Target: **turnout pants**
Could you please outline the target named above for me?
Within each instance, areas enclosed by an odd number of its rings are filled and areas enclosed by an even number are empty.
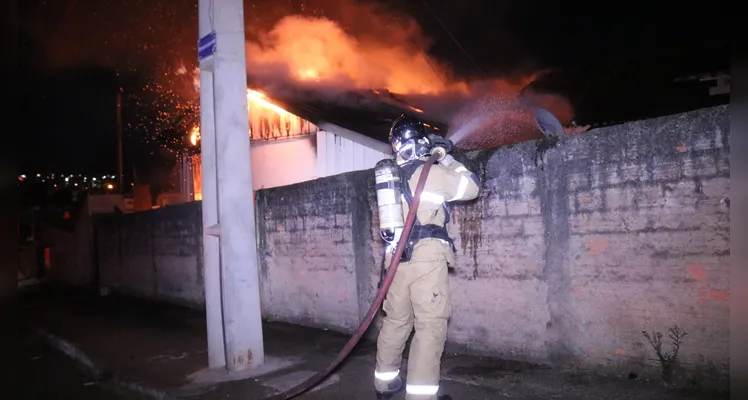
[[[415,335],[410,347],[407,370],[406,400],[436,400],[439,386],[441,359],[446,339],[447,323],[451,312],[448,276],[448,265],[454,261],[453,254],[449,245],[435,239],[424,239],[415,246],[410,261],[400,264],[382,306],[386,314],[378,337],[375,376],[375,388],[379,391],[387,391],[387,383],[398,378],[404,349],[413,328],[415,328]]]

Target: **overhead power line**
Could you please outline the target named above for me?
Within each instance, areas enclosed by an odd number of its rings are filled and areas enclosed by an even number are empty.
[[[449,30],[425,0],[422,1],[424,5],[432,15],[454,42],[462,52],[465,56],[473,65],[480,74],[484,77],[486,77],[486,75],[483,71],[462,46],[457,39],[453,36]]]

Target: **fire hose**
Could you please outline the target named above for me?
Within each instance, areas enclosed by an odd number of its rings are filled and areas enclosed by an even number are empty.
[[[288,400],[312,388],[328,376],[350,353],[357,344],[369,327],[381,305],[393,280],[412,227],[414,223],[422,192],[426,183],[426,179],[432,166],[440,157],[439,152],[434,151],[425,163],[417,183],[403,229],[382,284],[373,303],[361,323],[352,336],[333,361],[324,369],[297,386],[282,393],[267,398],[264,400]]]

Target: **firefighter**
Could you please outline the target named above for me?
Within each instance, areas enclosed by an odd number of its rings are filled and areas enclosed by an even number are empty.
[[[450,215],[445,203],[475,199],[479,193],[479,181],[475,174],[453,158],[445,149],[443,159],[432,166],[422,193],[409,241],[384,301],[383,308],[386,315],[378,337],[374,384],[378,399],[387,399],[402,388],[403,382],[399,371],[406,342],[413,328],[415,332],[408,358],[406,392],[406,400],[436,400],[439,387],[441,358],[446,340],[447,323],[451,313],[448,268],[455,265],[455,247],[446,230]],[[434,146],[422,122],[401,115],[391,126],[389,140],[396,154],[396,162],[400,167],[403,196],[407,200],[402,202],[403,215],[407,215],[409,200],[413,194],[425,162]],[[386,251],[385,266],[391,261],[392,251]]]

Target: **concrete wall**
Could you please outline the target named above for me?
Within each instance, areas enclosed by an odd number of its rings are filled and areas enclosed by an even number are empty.
[[[698,367],[715,376],[724,376],[729,369],[729,108],[717,107],[679,115],[609,127],[561,139],[558,145],[538,157],[538,142],[475,152],[459,156],[483,181],[483,194],[476,202],[454,206],[451,232],[458,247],[458,264],[451,279],[453,309],[448,338],[451,349],[564,365],[572,364],[627,373],[654,367],[653,353],[640,331],[663,331],[677,323],[688,332],[680,357],[688,368]],[[257,216],[260,247],[263,313],[265,318],[351,332],[374,299],[384,249],[378,236],[373,174],[369,169],[257,192]],[[121,216],[119,229],[113,220],[99,226],[100,262],[111,285],[135,294],[201,305],[199,202],[143,213]],[[109,259],[119,253],[119,264]]]
[[[460,249],[458,265],[451,282],[454,315],[449,328],[450,345],[468,351],[494,354],[510,358],[617,368],[644,368],[654,355],[640,331],[666,331],[674,323],[689,332],[680,357],[683,362],[724,373],[729,362],[729,108],[719,107],[601,129],[581,135],[563,137],[556,148],[548,150],[536,165],[538,142],[476,152],[461,157],[481,177],[484,191],[479,201],[455,207],[451,231]],[[377,221],[371,171],[362,171],[260,192],[257,199],[262,243],[264,315],[275,319],[350,332],[373,299],[381,260],[381,245],[376,234]]]
[[[99,284],[124,294],[198,307],[204,304],[202,261],[202,235],[201,202],[193,202],[154,210],[137,212],[130,214],[97,216],[95,222],[99,273]]]
[[[257,202],[258,237],[260,241],[262,285],[263,313],[266,318],[349,332],[355,329],[375,288],[377,282],[363,277],[373,278],[377,270],[376,256],[371,247],[381,247],[378,241],[372,240],[372,214],[373,186],[370,171],[358,171],[271,190],[259,192]]]
[[[535,144],[528,144],[514,148],[473,154],[469,166],[482,174],[486,190],[479,202],[455,209],[455,234],[462,250],[457,276],[453,281],[455,317],[449,330],[452,341],[476,350],[499,350],[503,355],[563,361],[573,360],[588,364],[618,365],[643,364],[654,355],[640,331],[662,331],[676,322],[689,333],[681,355],[684,362],[702,363],[704,359],[723,369],[729,360],[729,114],[726,106],[602,129],[584,135],[564,138],[559,147],[546,153],[542,170],[534,166]]]

